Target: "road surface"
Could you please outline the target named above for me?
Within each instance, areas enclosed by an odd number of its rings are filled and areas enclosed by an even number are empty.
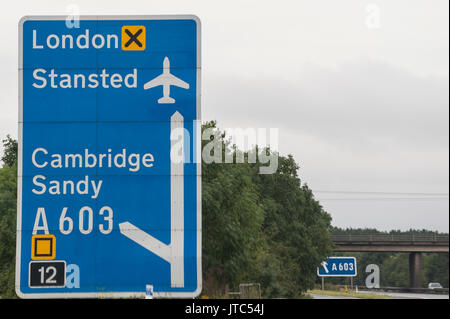
[[[360,290],[361,293],[365,293],[382,295],[386,295],[391,297],[391,299],[449,299],[449,295],[432,294],[406,293],[388,292],[362,291]],[[308,294],[314,299],[364,299],[362,298],[357,298],[342,296],[331,296],[316,294]]]
[[[314,299],[361,299],[359,298],[350,297],[342,296],[332,296],[316,294],[308,294]]]
[[[449,299],[449,295],[434,294],[416,293],[406,293],[390,292],[360,291],[361,292],[375,294],[387,295],[394,299]]]

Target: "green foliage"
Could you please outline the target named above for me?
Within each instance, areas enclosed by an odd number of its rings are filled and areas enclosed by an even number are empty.
[[[220,270],[223,274],[219,279],[219,283],[237,285],[242,279],[242,269],[253,269],[259,247],[258,238],[263,218],[263,211],[257,201],[257,194],[248,175],[248,168],[237,164],[231,164],[226,170],[222,167],[217,167],[213,164],[210,166],[205,164],[202,173],[202,189],[203,233],[203,264],[206,269]]]
[[[1,159],[5,165],[0,170],[0,296],[4,298],[16,298],[14,286],[15,276],[15,245],[16,225],[17,185],[17,142],[8,135],[3,142],[3,148],[4,154]]]
[[[0,168],[0,297],[5,298],[16,298],[14,286],[15,282],[15,257],[16,235],[17,187],[17,141],[8,136],[3,142],[3,151],[4,155],[1,159],[5,165]]]
[[[409,254],[405,253],[394,253],[387,256],[383,261],[380,266],[380,285],[384,287],[386,286],[391,287],[409,287]]]
[[[444,287],[449,287],[449,253],[442,253],[438,254],[423,254],[424,274],[424,281],[426,284],[432,282],[439,282]]]
[[[16,215],[16,182],[17,170],[15,166],[5,166],[0,169],[0,295],[4,298],[11,298],[15,297],[14,286],[15,252]]]
[[[0,160],[7,166],[17,166],[17,160],[18,142],[12,138],[11,137],[10,135],[7,135],[6,139],[2,140],[4,149],[4,154]]]
[[[297,297],[308,289],[313,287],[316,276],[316,267],[331,251],[332,245],[328,231],[331,219],[315,199],[311,191],[306,185],[302,186],[297,174],[299,167],[291,155],[287,157],[278,156],[278,170],[273,174],[261,175],[258,170],[263,164],[258,161],[254,163],[211,163],[202,165],[203,259],[204,278],[210,283],[211,279],[216,283],[214,287],[228,285],[235,289],[240,282],[260,282],[265,297]],[[226,134],[217,129],[215,121],[204,124],[203,129],[213,128],[216,132],[214,143],[221,147],[222,154],[211,154],[223,159],[225,153],[235,155],[238,150],[228,142]],[[205,291],[210,294],[215,295],[215,291]],[[245,153],[245,158],[251,157],[249,153]],[[262,152],[256,149],[251,152]]]

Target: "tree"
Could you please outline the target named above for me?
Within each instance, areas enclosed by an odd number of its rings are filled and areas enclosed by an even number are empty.
[[[7,166],[17,166],[17,160],[18,144],[17,140],[12,139],[10,135],[8,134],[6,138],[7,139],[2,140],[3,144],[4,154],[0,160]]]
[[[16,220],[16,198],[17,188],[16,183],[17,175],[17,171],[16,167],[5,166],[0,169],[0,296],[8,298],[12,298],[15,297],[14,286],[15,252]]]
[[[279,157],[279,165],[276,173],[267,175],[254,174],[254,182],[258,185],[262,203],[266,213],[263,229],[269,247],[271,252],[272,264],[282,266],[279,270],[278,276],[272,277],[272,282],[264,281],[266,292],[269,297],[296,297],[308,289],[313,288],[316,277],[316,268],[325,257],[331,254],[332,244],[329,233],[331,218],[314,198],[312,192],[306,184],[302,186],[297,174],[299,167],[291,155],[287,157]]]
[[[7,139],[3,140],[4,154],[1,160],[6,164],[0,170],[0,296],[7,298],[12,298],[16,297],[14,289],[15,273],[15,241],[16,232],[17,174],[17,142],[8,135]]]
[[[332,245],[329,232],[331,218],[314,198],[312,192],[306,185],[302,186],[297,174],[299,167],[292,156],[284,157],[277,154],[278,158],[278,168],[274,174],[261,175],[258,170],[263,164],[258,161],[254,163],[203,163],[202,170],[203,200],[202,204],[203,218],[203,254],[204,276],[209,286],[212,276],[214,281],[233,286],[243,282],[261,282],[264,297],[295,297],[313,287],[316,276],[316,267],[331,251]],[[204,130],[208,128],[215,130],[215,140],[211,143],[218,143],[222,152],[220,159],[224,158],[225,152],[234,156],[240,151],[228,142],[226,134],[217,129],[215,121],[203,125]],[[244,154],[244,158],[249,158],[252,152],[271,152],[257,148]]]
[[[255,271],[255,264],[261,245],[259,241],[259,233],[263,219],[263,211],[258,202],[258,195],[251,181],[251,168],[247,165],[216,163],[202,164],[202,178],[203,252],[203,259],[204,277],[206,281],[206,289],[216,290],[227,285],[235,286],[244,280],[247,274]],[[215,122],[210,122],[203,126],[204,130],[208,128],[215,128]],[[225,142],[221,138],[213,142],[221,144]],[[217,131],[218,137],[222,133]],[[209,293],[214,294],[214,290]]]
[[[383,287],[389,286],[392,287],[409,287],[409,253],[393,253],[384,260],[380,266],[380,285]]]
[[[449,287],[449,253],[432,253],[428,254],[423,254],[423,267],[424,281],[425,283],[434,282],[439,282],[444,287]]]

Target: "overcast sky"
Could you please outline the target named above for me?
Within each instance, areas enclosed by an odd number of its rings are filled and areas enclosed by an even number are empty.
[[[202,120],[217,120],[220,128],[234,127],[279,128],[279,149],[282,155],[292,154],[301,167],[299,173],[302,181],[310,186],[333,219],[333,225],[341,227],[373,227],[381,230],[419,228],[449,232],[449,226],[449,121],[449,33],[449,0],[406,0],[366,1],[362,0],[256,1],[110,1],[3,1],[1,13],[0,80],[0,139],[9,134],[17,138],[18,99],[17,78],[17,23],[23,15],[67,15],[68,4],[77,4],[81,14],[196,14],[202,22]]]

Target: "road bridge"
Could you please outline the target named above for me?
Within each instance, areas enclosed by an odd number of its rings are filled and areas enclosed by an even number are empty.
[[[341,235],[338,234],[330,236],[335,245],[334,252],[405,252],[410,253],[409,259],[410,281],[411,288],[421,288],[423,283],[422,264],[422,253],[449,253],[449,236],[445,235],[429,234],[430,235],[414,234],[407,235],[401,234],[370,234],[366,235],[352,234],[347,234]]]

